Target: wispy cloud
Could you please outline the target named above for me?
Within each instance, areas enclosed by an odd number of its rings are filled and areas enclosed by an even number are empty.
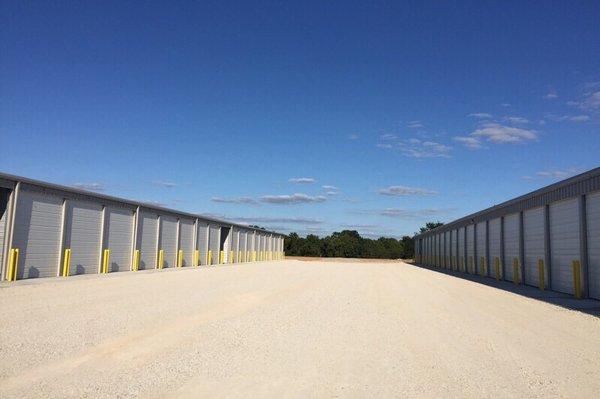
[[[531,122],[526,118],[519,116],[508,116],[504,118],[507,121],[511,123],[518,124],[526,124]]]
[[[590,120],[590,117],[587,115],[562,115],[550,114],[546,114],[544,117],[548,120],[554,122],[573,122],[578,123],[585,122]]]
[[[488,119],[492,118],[492,115],[489,113],[480,112],[478,113],[474,113],[468,114],[469,117],[473,117],[479,119]]]
[[[388,186],[390,187],[378,189],[378,193],[381,195],[392,196],[426,196],[437,195],[439,192],[422,188],[409,187],[405,186]]]
[[[559,97],[556,91],[554,90],[550,90],[547,94],[542,97],[545,99],[550,100],[555,99]]]
[[[357,134],[350,134],[349,136],[348,134],[348,139],[351,140],[357,140],[361,137]]]
[[[391,218],[407,220],[420,220],[431,217],[439,217],[451,214],[455,212],[456,208],[438,209],[433,208],[429,209],[412,210],[396,208],[384,208],[386,209],[360,210],[351,211],[351,213],[381,216]]]
[[[503,107],[509,107],[512,105],[509,103],[501,103],[500,105]]]
[[[327,197],[319,195],[317,196],[311,196],[306,194],[298,193],[288,195],[270,195],[262,196],[260,199],[261,202],[272,204],[287,205],[293,204],[312,203],[321,203],[327,201]]]
[[[466,147],[470,149],[477,149],[482,148],[482,144],[480,139],[474,137],[466,136],[457,136],[452,139],[462,144]]]
[[[407,127],[412,129],[423,128],[423,126],[422,122],[417,120],[414,120],[407,123]]]
[[[89,191],[94,191],[98,192],[99,191],[103,191],[107,188],[101,183],[96,182],[92,182],[90,183],[76,183],[72,185],[75,189],[76,188]]]
[[[220,203],[241,204],[245,204],[256,205],[259,203],[254,198],[248,197],[231,197],[227,198],[223,197],[212,197],[210,201]]]
[[[594,92],[588,93],[585,95],[583,100],[581,104],[581,108],[585,109],[596,110],[600,109],[600,91],[596,91]]]
[[[331,185],[322,185],[321,187],[325,190],[332,190],[336,191],[340,189],[339,188],[335,186]]]
[[[580,172],[577,168],[569,168],[564,170],[549,170],[541,171],[537,172],[534,176],[523,176],[522,178],[526,180],[532,180],[536,178],[543,179],[552,179],[561,180],[570,177],[574,176]]]
[[[264,216],[260,217],[236,217],[232,218],[232,220],[244,223],[264,223],[268,224],[275,223],[302,224],[307,225],[316,225],[324,223],[322,220],[314,218],[306,217],[275,217]]]
[[[386,134],[380,135],[380,140],[386,141],[395,140],[398,138],[397,135],[387,133],[389,134]]]
[[[454,140],[461,142],[469,148],[473,149],[482,147],[483,142],[487,142],[493,144],[513,144],[537,140],[538,134],[536,131],[502,125],[497,123],[488,123],[482,125],[468,136],[458,136],[454,137]]]
[[[162,202],[153,200],[140,200],[141,203],[153,206],[162,207],[166,207],[166,204]]]
[[[307,177],[300,177],[296,178],[291,178],[288,180],[290,183],[299,184],[312,184],[316,182],[317,181],[313,178]]]
[[[172,188],[177,186],[177,183],[176,183],[169,181],[164,181],[160,180],[158,181],[153,181],[153,184],[160,187],[168,188]]]

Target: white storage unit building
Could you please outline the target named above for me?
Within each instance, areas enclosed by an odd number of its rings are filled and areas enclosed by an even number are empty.
[[[209,246],[213,251],[213,264],[218,264],[220,249],[223,249],[226,262],[230,251],[247,247],[247,235],[257,230],[249,227],[192,214],[72,188],[0,173],[0,280],[16,280],[28,278],[106,273],[157,268],[159,254],[162,249],[163,259],[162,267],[193,266],[197,250],[200,255],[200,264],[206,264],[206,256]],[[269,234],[272,248],[276,238],[281,240],[282,236],[278,233],[261,230],[261,234]],[[225,236],[221,237],[221,230],[225,231]]]
[[[499,260],[499,277],[506,280],[538,287],[542,281],[544,288],[581,297],[600,298],[600,167],[592,170],[443,225],[431,231],[415,236],[415,248],[419,248],[421,262],[426,264],[439,253],[436,243],[441,234],[449,234],[450,256],[457,256],[460,271],[464,269],[465,259],[475,256],[479,273],[482,256],[487,264],[487,276],[496,277],[495,260]],[[512,276],[515,264],[518,276]],[[541,269],[545,275],[538,275]]]

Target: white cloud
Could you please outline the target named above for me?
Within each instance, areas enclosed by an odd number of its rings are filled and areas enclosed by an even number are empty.
[[[375,145],[377,146],[375,147],[386,149],[390,149],[394,147],[391,144],[387,143],[379,143]]]
[[[381,141],[382,140],[394,140],[398,138],[397,135],[393,134],[384,134],[380,136]]]
[[[600,91],[597,91],[585,94],[584,98],[580,105],[581,108],[586,109],[592,110],[596,110],[600,109]]]
[[[290,204],[313,203],[319,203],[324,202],[328,199],[324,196],[312,196],[305,194],[300,193],[296,193],[291,195],[268,195],[260,197],[260,201],[265,203],[286,205]]]
[[[234,197],[230,198],[216,197],[212,197],[211,201],[219,203],[243,204],[248,204],[255,205],[259,203],[254,199],[249,197]]]
[[[315,225],[324,223],[319,219],[307,217],[274,217],[264,216],[262,217],[236,217],[230,218],[234,221],[253,224],[260,223],[265,223],[269,224],[274,223],[283,223],[298,224]]]
[[[361,137],[357,134],[350,134],[349,136],[348,134],[348,139],[351,140],[357,140]]]
[[[549,100],[558,98],[558,94],[553,90],[551,90],[545,95],[544,96],[545,99],[549,99]]]
[[[351,213],[366,215],[374,215],[397,219],[410,220],[419,220],[431,217],[447,215],[454,213],[457,210],[453,208],[441,209],[429,209],[411,210],[395,208],[385,208],[387,209],[359,210],[351,211]]]
[[[312,184],[316,182],[317,181],[313,178],[305,177],[301,177],[299,178],[290,178],[288,181],[295,184]]]
[[[335,186],[331,185],[322,185],[322,188],[326,190],[339,190],[339,188]]]
[[[393,196],[422,196],[437,195],[438,192],[431,190],[422,188],[418,188],[403,186],[388,186],[390,187],[378,189],[378,193],[382,195]]]
[[[423,125],[420,121],[416,120],[415,120],[407,123],[407,127],[412,129],[421,128],[423,127]]]
[[[536,131],[506,126],[496,123],[483,124],[484,125],[470,134],[471,136],[484,139],[489,142],[501,144],[506,143],[516,143],[536,140],[538,136]]]
[[[569,169],[559,170],[559,169],[540,171],[533,176],[530,175],[522,176],[522,179],[526,180],[543,179],[555,179],[560,180],[568,178],[573,176],[579,173],[579,169],[575,168],[567,168]]]
[[[478,149],[482,147],[482,144],[480,139],[474,137],[466,136],[456,136],[452,139],[462,144],[466,147],[472,149]]]
[[[589,121],[590,117],[587,115],[564,115],[546,114],[544,117],[548,120],[552,121],[553,122],[562,122],[566,121],[578,123],[583,122]]]
[[[500,105],[503,107],[509,107],[512,105],[509,103],[501,103]]]
[[[571,116],[569,119],[570,121],[575,122],[583,122],[591,120],[589,119],[591,118],[587,115],[578,115],[574,116]]]
[[[89,191],[103,191],[105,190],[105,186],[101,183],[96,182],[92,182],[90,183],[76,183],[72,185],[75,189],[76,188]]]
[[[450,157],[451,147],[437,142],[429,141],[411,140],[408,144],[404,143],[400,143],[400,150],[402,154],[409,157],[420,158]]]
[[[479,119],[488,119],[492,118],[492,115],[488,113],[485,113],[482,112],[478,113],[472,113],[467,116],[472,117]]]
[[[172,188],[177,186],[177,183],[176,183],[169,181],[154,181],[153,183],[154,185],[166,188]]]

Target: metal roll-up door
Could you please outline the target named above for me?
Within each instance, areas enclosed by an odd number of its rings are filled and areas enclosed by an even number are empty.
[[[199,252],[200,265],[206,265],[208,261],[209,237],[209,226],[206,222],[198,221],[197,244],[197,248]]]
[[[513,214],[505,217],[504,222],[504,246],[505,254],[504,252],[505,262],[505,279],[509,281],[513,281],[513,262],[515,258],[519,260],[520,252],[519,214]]]
[[[452,233],[448,231],[444,233],[445,235],[445,249],[444,253],[445,259],[445,264],[446,268],[450,269],[451,244],[450,246],[451,239],[450,241],[450,233]]]
[[[247,250],[251,252],[254,251],[254,233],[253,231],[249,231],[247,234]],[[251,260],[250,258],[249,260]],[[250,255],[251,257],[251,254]]]
[[[458,257],[457,261],[459,266],[459,270],[465,270],[466,264],[465,254],[464,251],[464,235],[465,229],[466,228],[462,227],[458,229],[458,236],[457,240],[458,246]]]
[[[107,206],[105,212],[105,249],[110,250],[109,272],[127,271],[131,270],[131,262],[134,218],[134,211],[130,209],[113,206]]]
[[[538,259],[544,260],[545,256],[545,207],[542,207],[529,210],[523,212],[523,229],[525,284],[539,287]],[[547,278],[546,267],[544,273],[545,283],[547,284]]]
[[[139,270],[146,270],[156,268],[158,243],[158,215],[154,213],[146,211],[140,211],[138,219],[138,231],[136,247],[140,252]]]
[[[165,268],[176,266],[177,234],[177,218],[169,215],[161,215],[160,220],[159,250],[163,250],[163,259],[164,263],[161,267]]]
[[[573,199],[550,204],[551,271],[551,281],[552,289],[564,293],[573,293],[573,283],[572,262],[575,260],[581,260],[580,251],[580,234],[579,211],[578,199]]]
[[[489,265],[488,270],[489,268],[490,275],[495,277],[496,273],[495,266],[495,259],[498,258],[498,262],[500,262],[502,258],[501,253],[501,221],[499,217],[490,221],[489,222]],[[502,279],[502,267],[501,263],[499,263],[499,275]]]
[[[456,246],[455,235],[456,235],[454,230],[450,230],[452,231],[449,231],[449,259],[450,269],[455,268],[454,261],[453,259],[456,255]]]
[[[247,252],[247,231],[243,230],[239,232],[240,233],[239,250],[245,253],[246,250]],[[245,255],[243,255],[244,257],[245,260]]]
[[[16,207],[12,248],[19,248],[19,258],[17,274],[18,279],[41,277],[52,277],[58,275],[61,247],[61,239],[60,235],[62,224],[62,210],[63,198],[55,195],[21,189],[18,195],[18,203]]]
[[[232,251],[234,251],[234,259],[237,259],[237,253],[239,250],[239,229],[235,228],[232,228]]]
[[[589,296],[596,299],[600,299],[600,192],[597,192],[587,195],[586,201],[587,227],[588,258],[589,293]]]
[[[220,229],[218,225],[210,225],[209,232],[209,250],[212,251],[212,255],[211,264],[218,264],[219,259],[220,241]]]
[[[466,259],[468,267],[473,268],[475,267],[475,259],[474,232],[474,225],[468,225],[467,228],[467,248]],[[473,269],[469,270],[473,272]]]
[[[70,275],[89,274],[95,274],[99,272],[100,266],[102,231],[102,220],[103,206],[99,203],[89,201],[77,200],[67,200],[67,207],[65,219],[65,235],[64,248],[71,249]]]
[[[476,252],[477,260],[476,258],[477,269],[478,273],[486,275],[489,275],[490,266],[486,263],[482,263],[482,259],[483,257],[483,262],[487,262],[486,255],[486,222],[481,222],[476,225]]]
[[[182,265],[184,267],[189,266],[193,266],[194,237],[194,221],[187,219],[180,219],[179,244],[179,249],[183,252]]]

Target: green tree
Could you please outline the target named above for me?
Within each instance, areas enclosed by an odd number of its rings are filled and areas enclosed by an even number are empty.
[[[443,225],[445,223],[438,221],[435,222],[427,222],[425,226],[421,227],[419,233],[421,234],[434,229]]]

